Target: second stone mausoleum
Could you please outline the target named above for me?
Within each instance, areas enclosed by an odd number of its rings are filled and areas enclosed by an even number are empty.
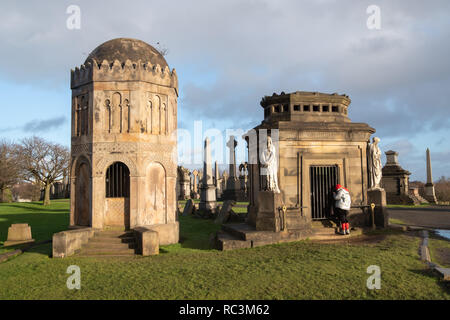
[[[247,138],[249,142],[249,153],[250,201],[247,222],[258,230],[278,231],[283,229],[283,224],[289,230],[308,230],[311,226],[311,222],[330,219],[331,192],[337,183],[349,188],[352,200],[352,209],[349,215],[351,226],[362,226],[367,224],[367,212],[364,208],[368,203],[368,169],[367,154],[370,136],[376,131],[365,123],[353,123],[348,116],[348,110],[351,100],[347,95],[297,91],[292,93],[283,93],[264,97],[260,104],[264,111],[264,120],[253,130],[259,133],[257,143],[251,143],[251,138]],[[263,132],[267,132],[276,147],[276,154],[278,165],[278,185],[280,193],[263,193],[266,188],[261,172],[261,148],[266,144]],[[280,206],[286,206],[286,222],[282,221],[282,215],[272,214]],[[270,196],[275,198],[270,201],[266,198]],[[275,208],[263,208],[268,205]]]

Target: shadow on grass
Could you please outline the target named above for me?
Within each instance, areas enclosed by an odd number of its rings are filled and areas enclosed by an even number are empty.
[[[426,268],[427,269],[419,270],[408,270],[411,272],[417,274],[421,276],[425,276],[427,278],[437,280],[437,283],[442,289],[447,291],[450,292],[450,282],[448,281],[444,281],[441,279],[439,277],[438,273],[432,269]]]
[[[183,249],[196,250],[202,250],[209,251],[214,249],[211,245],[210,237],[220,229],[220,225],[214,224],[213,220],[207,219],[194,218],[193,216],[186,216],[188,217],[179,216],[180,232],[179,243],[160,247],[160,253],[171,253],[183,251]]]
[[[31,248],[25,251],[26,252],[32,253],[36,253],[44,255],[50,258],[52,257],[52,243],[47,243],[45,244],[41,244]]]
[[[24,207],[22,207],[18,205],[12,204],[2,204],[2,207],[8,207],[14,209],[14,211],[16,211],[20,210],[24,212],[30,211],[37,212],[42,212],[63,213],[68,213],[68,210],[63,208],[57,208],[59,209],[48,207],[50,206],[44,206],[41,204],[32,203],[34,204]]]
[[[5,214],[0,214],[0,241],[6,241],[8,233],[8,229],[12,224],[19,223],[27,223],[31,228],[32,237],[36,242],[51,239],[54,233],[67,230],[69,223],[69,213],[64,210],[60,212],[50,213],[37,213],[33,212],[29,213]]]

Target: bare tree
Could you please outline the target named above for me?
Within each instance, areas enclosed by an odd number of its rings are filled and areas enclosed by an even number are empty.
[[[0,140],[0,202],[5,201],[5,191],[13,186],[19,179],[19,168],[17,164],[16,153],[17,145],[14,144],[5,140]]]
[[[158,51],[163,57],[168,55],[169,51],[169,49],[165,47],[161,44],[159,43],[161,42],[157,42],[157,49]]]
[[[61,145],[48,142],[41,138],[37,137],[32,137],[23,139],[21,145],[19,145],[18,152],[20,156],[20,164],[23,174],[24,179],[40,185],[45,191],[43,205],[50,205],[50,190],[52,185],[56,182],[61,180],[67,172],[69,166],[70,154],[68,148]]]

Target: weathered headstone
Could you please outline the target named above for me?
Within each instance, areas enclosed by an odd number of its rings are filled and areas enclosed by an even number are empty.
[[[25,223],[21,223],[23,224],[12,224],[8,229],[8,236],[7,240],[4,244],[4,247],[9,246],[34,242],[34,239],[32,239],[31,227],[27,224]]]
[[[183,214],[181,215],[185,216],[192,215],[195,210],[195,205],[193,200],[191,199],[189,199],[186,203],[185,208],[184,206]]]
[[[230,216],[232,209],[232,208],[236,203],[236,201],[232,200],[225,200],[223,204],[219,213],[215,221],[216,224],[221,224],[227,221]]]

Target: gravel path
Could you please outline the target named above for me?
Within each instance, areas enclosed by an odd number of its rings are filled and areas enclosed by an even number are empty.
[[[401,220],[408,225],[440,229],[450,229],[450,206],[431,206],[429,207],[407,208],[389,208],[388,210],[391,218],[393,218]]]

